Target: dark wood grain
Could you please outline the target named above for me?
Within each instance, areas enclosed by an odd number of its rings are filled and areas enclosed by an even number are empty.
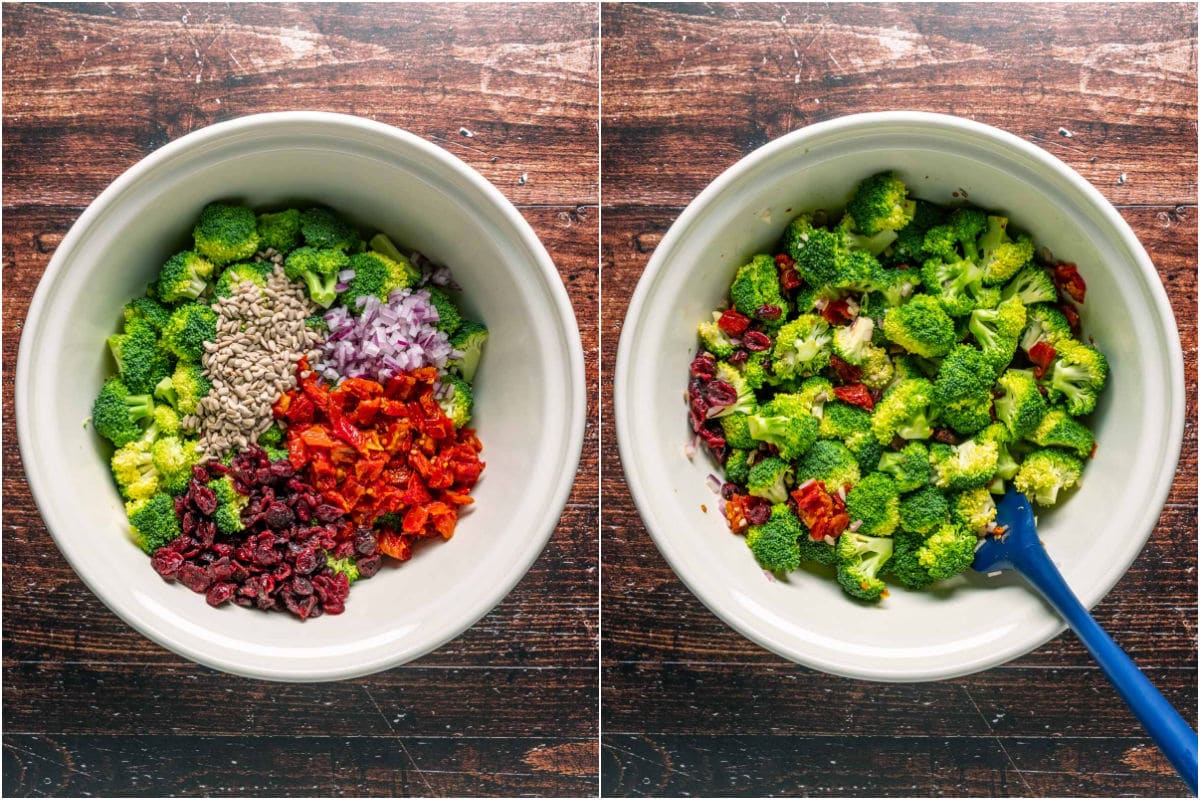
[[[1150,253],[1173,305],[1184,351],[1188,404],[1180,468],[1155,532],[1132,568],[1093,612],[1194,726],[1197,699],[1196,476],[1196,28],[1194,7],[1179,5],[802,5],[673,4],[603,6],[602,376],[609,382],[626,306],[651,253],[684,206],[717,175],[756,147],[802,125],[853,112],[902,108],[955,113],[1007,129],[1055,154],[1091,181],[1121,212]],[[603,795],[806,795],[1137,796],[1180,795],[1184,788],[1071,633],[1009,664],[974,676],[930,684],[884,685],[836,678],[791,664],[749,642],[719,621],[688,592],[657,552],[629,497],[616,451],[610,395],[604,395],[603,418]]]
[[[86,205],[123,170],[168,141],[206,124],[260,111],[306,108],[354,113],[406,128],[446,147],[481,172],[520,208],[548,249],[570,294],[582,332],[591,420],[595,420],[597,372],[597,12],[587,5],[126,5],[7,5],[4,10],[3,451],[4,794],[529,795],[594,795],[597,784],[597,425],[589,421],[578,479],[550,544],[529,573],[500,605],[466,633],[416,663],[364,679],[314,686],[283,686],[225,676],[190,663],[146,640],[115,617],[81,584],[55,548],[28,494],[17,450],[12,401],[15,358],[29,299],[54,249]]]

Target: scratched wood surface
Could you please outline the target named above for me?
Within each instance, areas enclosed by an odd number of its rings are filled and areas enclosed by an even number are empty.
[[[461,637],[412,664],[363,679],[316,686],[277,685],[228,677],[182,660],[126,627],[85,589],[56,550],[30,498],[17,451],[12,401],[15,358],[28,301],[57,243],[86,205],[121,172],[162,144],[204,125],[253,112],[302,108],[353,113],[404,127],[444,146],[479,170],[519,207],[549,249],[572,298],[583,336],[591,399],[597,376],[597,8],[585,5],[92,5],[4,7],[3,437],[4,795],[585,795],[597,792],[597,431],[590,423],[578,480],[552,541],[525,579],[497,608]]]
[[[1193,5],[1032,6],[1026,5],[676,5],[605,5],[602,11],[603,215],[602,383],[609,384],[627,302],[653,249],[685,205],[715,177],[751,150],[793,129],[847,113],[901,108],[955,113],[1010,130],[1068,162],[1115,204],[1150,252],[1174,307],[1186,360],[1188,419],[1180,470],[1154,535],[1127,575],[1095,610],[1098,618],[1194,726],[1196,703],[1196,17]],[[630,500],[615,447],[610,396],[603,405],[602,792],[606,795],[799,795],[1178,796],[1185,790],[1070,633],[1001,668],[962,679],[918,685],[882,685],[834,678],[784,662],[724,626],[685,589],[655,549]]]

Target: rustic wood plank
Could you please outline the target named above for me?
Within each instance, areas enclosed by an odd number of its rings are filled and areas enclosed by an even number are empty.
[[[4,131],[3,332],[4,656],[6,732],[4,790],[5,794],[552,795],[593,794],[597,783],[597,566],[598,426],[588,423],[577,482],[548,547],[527,576],[499,606],[462,636],[412,665],[354,681],[311,686],[282,686],[222,676],[169,653],[128,628],[84,588],[57,552],[28,494],[17,450],[12,401],[16,352],[29,300],[54,249],[86,205],[120,173],[159,146],[202,125],[260,111],[308,108],[353,113],[402,127],[440,144],[474,167],[516,204],[549,250],[571,299],[583,337],[590,421],[597,416],[598,330],[597,10],[585,5],[541,6],[491,3],[473,6],[322,4],[169,5],[134,4],[10,5],[4,10]]]
[[[246,737],[162,735],[151,738],[143,736],[30,735],[6,733],[3,738],[4,796],[133,796],[156,797],[190,794],[221,796],[579,796],[595,793],[596,742],[559,737],[547,740],[526,738],[491,739],[466,736],[418,737],[384,736],[269,736],[247,741]]]
[[[1187,796],[1187,790],[1160,754],[1137,739],[1107,738],[884,736],[700,736],[648,735],[606,737],[602,750],[602,796],[934,796],[987,797],[1032,796]]]

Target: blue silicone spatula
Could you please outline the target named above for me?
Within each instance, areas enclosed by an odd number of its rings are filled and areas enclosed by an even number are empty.
[[[1125,653],[1091,616],[1067,584],[1047,554],[1037,534],[1032,507],[1025,495],[1010,488],[998,504],[996,524],[1007,528],[1001,537],[988,536],[974,557],[973,569],[984,574],[1012,569],[1021,575],[1059,612],[1086,647],[1118,692],[1188,786],[1194,796],[1197,792],[1197,735]]]

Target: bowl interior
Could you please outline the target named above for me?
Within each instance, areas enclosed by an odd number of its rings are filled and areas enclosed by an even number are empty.
[[[883,169],[896,169],[914,196],[941,203],[970,202],[1005,214],[1060,259],[1076,262],[1089,287],[1082,328],[1110,358],[1112,378],[1091,421],[1100,446],[1079,487],[1062,506],[1040,516],[1040,530],[1051,555],[1086,605],[1096,603],[1128,567],[1151,532],[1171,481],[1182,432],[1183,385],[1177,333],[1163,291],[1144,252],[1110,206],[1064,165],[1009,136],[970,123],[928,115],[862,115],[857,123],[839,121],[790,135],[753,154],[712,184],[675,224],[655,254],[639,286],[624,329],[618,363],[616,404],[622,460],[640,509],[656,542],[683,580],[714,612],[748,637],[789,658],[838,674],[884,680],[920,680],[962,674],[991,666],[1033,649],[1062,629],[1054,613],[1013,577],[961,576],[928,593],[896,588],[878,607],[849,600],[828,576],[798,572],[776,582],[758,568],[741,538],[728,532],[704,476],[720,469],[702,449],[689,461],[683,449],[690,436],[684,397],[688,364],[696,349],[695,326],[724,301],[735,269],[757,252],[773,252],[786,223],[802,209],[842,209],[858,180]]]
[[[245,119],[197,133],[153,155],[103,194],[65,240],[40,288],[23,337],[18,392],[22,451],[38,503],[61,548],[92,589],[112,608],[153,639],[204,663],[234,672],[283,679],[333,678],[361,674],[415,657],[459,633],[492,607],[526,571],[552,532],[574,474],[581,442],[583,413],[582,356],[573,316],[550,260],[518,213],[467,166],[418,138],[384,126],[332,115],[291,114]],[[189,244],[190,228],[204,204],[215,199],[234,199],[258,208],[304,202],[325,204],[351,217],[369,233],[380,229],[398,243],[450,266],[462,287],[463,310],[491,330],[477,376],[474,420],[487,466],[452,540],[419,548],[411,562],[356,585],[343,615],[300,622],[289,615],[254,613],[235,607],[213,609],[181,585],[162,582],[127,536],[122,504],[106,466],[111,449],[82,424],[102,381],[113,369],[104,338],[116,330],[124,302],[143,291],[167,256]]]

